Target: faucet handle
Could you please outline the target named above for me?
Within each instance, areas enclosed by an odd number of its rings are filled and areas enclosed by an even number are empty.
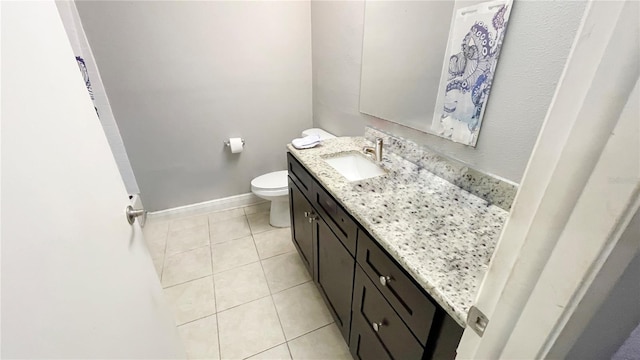
[[[375,149],[373,147],[365,146],[364,146],[362,150],[364,154],[368,156],[372,156],[375,152]]]

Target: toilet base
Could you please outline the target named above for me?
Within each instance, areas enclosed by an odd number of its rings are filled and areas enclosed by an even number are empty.
[[[284,197],[284,200],[272,200],[270,210],[270,225],[278,228],[288,227],[291,225],[290,218],[288,197]]]

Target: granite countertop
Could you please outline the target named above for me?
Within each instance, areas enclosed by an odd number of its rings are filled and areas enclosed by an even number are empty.
[[[470,193],[389,151],[384,151],[381,165],[388,173],[378,177],[353,182],[349,182],[323,159],[335,156],[345,152],[361,151],[362,147],[374,145],[362,137],[341,137],[324,141],[321,145],[311,149],[297,150],[288,144],[288,149],[373,237],[461,326],[465,327],[467,315],[487,268],[503,225],[508,216],[508,212]]]

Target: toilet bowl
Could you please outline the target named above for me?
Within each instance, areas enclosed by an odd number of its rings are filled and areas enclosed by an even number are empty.
[[[284,170],[270,173],[256,177],[251,182],[251,189],[254,194],[259,197],[266,200],[271,201],[270,216],[270,224],[275,227],[286,227],[290,226],[288,195],[288,182],[287,178],[288,172]]]
[[[251,182],[251,189],[254,194],[259,197],[266,200],[271,201],[270,216],[270,224],[275,227],[286,227],[290,226],[290,221],[288,195],[288,175],[287,170],[282,170],[269,173],[254,178]],[[335,138],[335,136],[319,128],[313,128],[302,131],[302,136],[314,135],[318,135],[321,140]]]

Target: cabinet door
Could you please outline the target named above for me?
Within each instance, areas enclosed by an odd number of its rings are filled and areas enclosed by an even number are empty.
[[[314,253],[313,250],[313,223],[309,221],[310,217],[304,215],[313,212],[313,209],[308,201],[292,180],[289,178],[289,195],[292,239],[307,269],[313,278]]]
[[[355,261],[348,251],[323,220],[319,217],[314,223],[316,227],[317,246],[318,252],[316,268],[316,280],[327,303],[334,316],[343,336],[348,344],[351,319],[351,307],[353,280]]]
[[[354,316],[352,320],[352,325],[349,345],[351,353],[354,359],[363,360],[392,360],[392,358],[382,344],[376,337],[374,332],[370,325],[364,322],[358,317]]]

